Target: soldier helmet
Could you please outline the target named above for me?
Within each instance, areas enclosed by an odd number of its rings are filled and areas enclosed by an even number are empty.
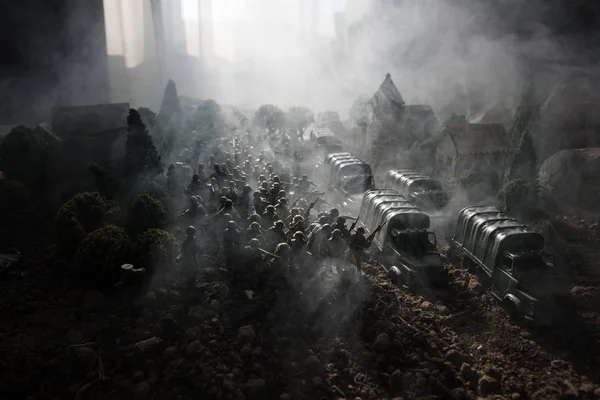
[[[231,199],[227,199],[225,203],[226,206],[229,207],[233,207],[233,201]]]
[[[193,226],[188,226],[188,228],[186,228],[186,235],[189,236],[194,236],[196,232],[196,228]]]
[[[255,223],[260,223],[262,219],[259,214],[254,213],[248,218],[252,223],[257,222]]]
[[[245,185],[243,189],[243,192],[246,193],[250,193],[252,190],[251,186],[247,185]]]
[[[301,240],[303,240],[305,237],[304,233],[302,231],[298,231],[294,233],[293,238],[294,239],[298,241]]]
[[[275,253],[275,255],[282,256],[284,256],[289,255],[290,251],[290,246],[286,243],[279,243],[276,248]]]
[[[233,218],[230,213],[226,213],[223,215],[223,219],[226,221],[232,221],[233,219]]]
[[[285,228],[284,222],[280,220],[276,220],[278,221],[275,221],[274,225],[276,228],[283,229]]]
[[[365,229],[362,227],[358,227],[360,228],[357,228],[356,232],[362,234],[366,233],[365,232]]]
[[[237,225],[235,221],[231,220],[233,221],[228,221],[226,226],[227,226],[228,229],[237,229]]]
[[[261,227],[259,223],[255,221],[256,222],[252,222],[249,226],[250,229],[256,231],[256,230],[260,230]]]
[[[300,214],[300,210],[297,208],[293,208],[290,210],[290,214],[293,216],[295,216]]]
[[[273,188],[278,188],[280,187],[280,183],[278,182],[273,182]]]
[[[192,197],[195,197],[199,204],[202,204],[203,202],[203,198],[199,195],[197,195]]]
[[[250,240],[249,244],[251,248],[256,249],[260,248],[260,241],[258,239],[254,238]]]
[[[222,204],[225,204],[227,200],[228,200],[226,196],[222,196],[219,198],[219,202]]]
[[[293,218],[293,222],[296,223],[297,223],[301,221],[303,221],[303,217],[300,215],[295,215]]]
[[[265,181],[266,179],[265,175],[262,175],[262,173],[259,177],[259,182]],[[258,167],[259,166],[255,167],[258,168]]]
[[[341,230],[337,229],[335,229],[331,232],[331,236],[335,238],[342,238],[343,236]]]
[[[200,170],[203,170],[204,168],[204,164],[202,163],[201,162],[198,166],[199,171]]]
[[[330,215],[335,217],[339,216],[339,210],[336,208],[332,208],[330,211]]]
[[[235,181],[229,181],[229,185],[232,186],[236,186],[236,185]]]
[[[200,174],[195,173],[193,176],[192,180],[195,182],[199,181],[200,176],[198,175]]]
[[[346,218],[342,216],[338,216],[336,220],[337,224],[345,224],[346,222]]]
[[[297,177],[293,177],[292,180],[293,183],[295,183],[299,180],[298,179]]]
[[[175,165],[174,164],[170,164],[168,168],[169,171],[171,171],[175,169]]]
[[[274,175],[272,179],[274,183],[275,182],[280,182],[280,180],[279,176],[275,175]]]
[[[301,179],[304,180],[308,180],[308,175],[302,175]]]
[[[197,198],[194,196],[193,196],[189,198],[189,201],[190,205],[195,205],[197,206],[199,202]]]
[[[266,207],[266,211],[271,212],[275,212],[275,207],[272,205],[270,205]]]
[[[288,203],[288,199],[286,197],[282,197],[284,198],[279,199],[279,203],[283,205],[286,205]]]
[[[287,194],[285,190],[281,190],[278,192],[278,196],[281,197],[287,197]]]

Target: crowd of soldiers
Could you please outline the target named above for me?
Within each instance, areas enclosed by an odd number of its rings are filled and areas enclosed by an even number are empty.
[[[180,263],[190,282],[195,281],[195,272],[199,266],[199,256],[204,249],[198,245],[198,237],[220,247],[224,259],[227,273],[233,284],[239,283],[247,289],[258,291],[274,279],[283,284],[294,278],[309,277],[317,272],[315,266],[325,259],[343,259],[360,267],[365,251],[371,246],[372,236],[365,238],[365,230],[361,227],[355,228],[357,221],[347,228],[348,217],[342,216],[336,208],[320,209],[326,202],[319,198],[309,202],[307,198],[314,183],[306,175],[294,176],[298,171],[297,165],[282,164],[277,156],[263,150],[256,152],[250,143],[244,143],[237,137],[214,148],[205,164],[199,164],[191,180],[184,189],[174,166],[170,165],[167,174],[167,185],[170,197],[177,198],[184,195],[188,202],[184,212],[178,215],[178,224],[186,227],[186,237],[181,247]]]

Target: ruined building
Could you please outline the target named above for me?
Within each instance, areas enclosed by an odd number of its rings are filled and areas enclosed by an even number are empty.
[[[397,168],[412,168],[429,173],[434,160],[435,149],[433,138],[439,124],[430,105],[406,105],[400,93],[392,80],[391,75],[387,74],[385,79],[371,99],[367,102],[365,115],[367,119],[366,131],[363,138],[363,142],[358,147],[364,149],[361,156],[367,159],[376,175],[384,177],[387,170]]]

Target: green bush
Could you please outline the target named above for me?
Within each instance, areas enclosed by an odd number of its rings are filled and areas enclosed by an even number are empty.
[[[166,265],[173,261],[176,256],[177,248],[177,242],[174,236],[165,230],[157,229],[150,229],[139,235],[138,235],[133,245],[133,258],[136,262],[135,266],[141,266],[152,272],[157,272],[162,265]]]
[[[106,216],[112,213],[114,206],[97,192],[84,192],[78,194],[64,204],[58,211],[55,218],[55,229],[57,238],[57,242],[59,249],[69,256],[75,253],[82,240],[91,232],[101,227],[104,223]]]
[[[160,201],[165,208],[167,207],[167,201],[168,197],[167,196],[166,189],[158,183],[152,180],[146,187],[143,193],[148,195],[155,199]]]
[[[518,178],[510,181],[505,184],[500,191],[499,196],[504,200],[506,211],[510,213],[523,208],[526,204],[530,190],[530,185],[525,180]]]
[[[156,229],[161,228],[166,212],[160,200],[154,198],[148,194],[144,193],[137,196],[135,200],[128,218],[128,227],[131,234],[136,235],[144,232],[149,229]]]
[[[107,225],[88,234],[83,240],[79,246],[75,255],[76,269],[87,277],[104,281],[111,281],[119,277],[120,270],[120,266],[125,263],[128,250],[128,239],[125,231],[121,228],[114,225]]]

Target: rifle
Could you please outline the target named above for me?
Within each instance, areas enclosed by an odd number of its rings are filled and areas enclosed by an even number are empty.
[[[347,232],[345,236],[345,237],[349,235],[355,227],[357,224],[359,220],[359,218],[356,218],[355,220],[348,231]]]
[[[306,210],[304,215],[303,218],[307,222],[310,215],[310,212],[311,210],[314,206],[320,199],[321,198],[317,198],[314,202],[311,203],[307,210]]]
[[[366,239],[366,243],[371,243],[377,233],[383,228],[384,224],[380,224]]]
[[[276,255],[265,250],[259,248],[258,250],[263,253],[267,255],[271,256],[278,259],[280,257]]]

